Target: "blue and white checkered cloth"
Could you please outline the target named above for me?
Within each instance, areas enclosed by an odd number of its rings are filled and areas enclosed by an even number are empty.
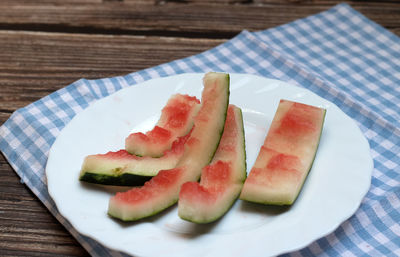
[[[330,256],[400,256],[400,53],[400,38],[365,17],[346,4],[340,4],[327,11],[275,28],[253,33],[245,31],[227,42],[201,54],[164,64],[124,76],[97,80],[80,80],[15,112],[0,128],[0,149],[18,175],[39,198],[51,212],[86,249],[94,256],[126,255],[109,250],[93,240],[79,234],[58,212],[47,191],[44,169],[50,147],[60,132],[73,117],[95,101],[111,94],[122,88],[153,78],[191,72],[221,71],[239,73],[249,73],[282,80],[308,89],[339,106],[342,110],[355,120],[369,142],[374,162],[374,168],[371,187],[357,212],[332,233],[301,250],[286,255],[291,256],[309,256],[313,255]]]

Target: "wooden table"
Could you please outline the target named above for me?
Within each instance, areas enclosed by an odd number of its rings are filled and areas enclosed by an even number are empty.
[[[202,52],[226,41],[245,29],[252,31],[270,28],[329,9],[341,1],[319,0],[314,1],[236,0],[66,0],[61,1],[53,0],[32,1],[28,0],[0,0],[0,124],[4,123],[16,109],[23,107],[81,78],[99,78],[125,74]],[[87,256],[88,254],[52,215],[27,187],[23,184],[2,155],[0,155],[0,256]],[[400,36],[400,1],[359,1],[349,2],[354,8],[396,34]]]

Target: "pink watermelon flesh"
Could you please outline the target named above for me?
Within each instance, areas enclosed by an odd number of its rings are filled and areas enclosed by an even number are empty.
[[[125,150],[121,150],[114,152],[110,152],[103,154],[90,155],[86,157],[82,166],[80,176],[81,181],[100,184],[106,184],[120,186],[138,185],[149,179],[153,176],[157,175],[158,171],[164,169],[170,169],[175,167],[184,152],[186,143],[191,133],[190,131],[187,135],[180,137],[175,141],[173,143],[171,148],[165,151],[162,157],[156,158],[147,156],[141,157],[136,156],[129,153]]]
[[[135,155],[144,156],[158,157],[162,156],[165,150],[171,148],[173,141],[189,132],[193,125],[193,119],[200,107],[200,103],[197,98],[186,95],[176,94],[171,97],[164,108],[163,108],[161,116],[155,127],[151,130],[145,133],[137,132],[139,133],[133,133],[128,136],[125,141],[125,149],[130,153]]]
[[[222,196],[228,190],[231,185],[231,179],[232,168],[229,162],[217,161],[218,162],[209,165],[204,168],[203,169],[201,177],[201,183],[195,182],[187,182],[183,184],[180,191],[178,204],[181,212],[182,212],[182,208],[188,208],[190,204],[194,214],[198,214],[198,211],[205,211],[209,212],[211,206],[215,208],[217,205],[217,201],[220,195]]]
[[[243,187],[240,197],[240,199],[258,203],[284,205],[290,205],[295,201],[310,170],[315,157],[322,131],[326,110],[321,108],[285,100],[281,100],[267,136],[261,149],[254,165]]]
[[[240,108],[230,104],[228,111],[223,135],[213,160],[211,164],[203,168],[200,183],[196,182],[187,182],[182,185],[179,195],[178,208],[178,213],[181,218],[196,223],[208,223],[214,221],[224,215],[239,196],[244,181],[246,177],[246,165],[243,121]]]
[[[184,154],[174,169],[161,171],[142,187],[134,188],[126,192],[118,194],[110,199],[108,213],[111,216],[126,221],[136,220],[156,214],[177,202],[180,188],[182,184],[188,181],[195,181],[199,179],[202,168],[208,164],[212,159],[219,143],[223,132],[229,99],[229,75],[220,73],[207,73],[203,79],[204,87],[202,95],[202,104],[198,114],[195,118],[193,130],[185,146]]]
[[[159,171],[158,175],[148,181],[141,187],[136,187],[126,192],[116,194],[110,201],[110,207],[109,211],[110,215],[125,220],[136,220],[138,217],[143,218],[154,214],[160,211],[158,207],[162,206],[164,209],[173,204],[175,199],[169,198],[167,204],[165,197],[167,195],[173,195],[175,187],[180,187],[180,182],[182,178],[185,167],[178,167],[173,169]],[[131,213],[135,213],[134,218],[131,215],[125,216]]]

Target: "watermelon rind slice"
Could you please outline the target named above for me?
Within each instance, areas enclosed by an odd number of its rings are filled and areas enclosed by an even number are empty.
[[[280,100],[278,107],[263,145],[260,150],[254,165],[251,170],[245,182],[239,199],[252,202],[270,205],[292,205],[297,198],[310,171],[315,158],[322,133],[324,121],[326,113],[326,109],[286,100]]]
[[[200,182],[187,182],[182,185],[179,196],[178,207],[178,214],[180,218],[191,222],[203,224],[212,222],[222,217],[230,208],[239,196],[242,187],[246,177],[246,162],[245,141],[243,119],[241,109],[233,105],[229,105],[228,112],[223,135],[215,155],[211,164],[203,168]]]
[[[152,177],[158,174],[159,170],[174,168],[184,153],[185,148],[185,144],[190,135],[190,131],[188,134],[177,139],[173,144],[171,148],[165,151],[162,157],[156,158],[147,156],[141,157],[136,156],[129,153],[123,149],[116,152],[109,152],[105,154],[99,154],[86,156],[82,165],[79,180],[90,183],[107,185],[122,186],[137,186],[142,185]]]
[[[229,100],[229,74],[211,72],[206,74],[203,79],[204,88],[202,94],[201,103],[201,107],[194,119],[194,126],[190,136],[185,146],[184,154],[174,169],[160,171],[157,175],[147,182],[141,187],[136,187],[124,192],[118,193],[110,199],[109,203],[108,214],[112,217],[125,221],[133,221],[156,214],[167,208],[177,202],[180,188],[182,184],[188,181],[197,181],[200,177],[202,168],[210,163],[219,144],[223,132]]]
[[[190,132],[193,126],[194,118],[197,114],[200,108],[200,101],[195,97],[182,94],[174,94],[169,99],[161,112],[161,115],[157,123],[153,129],[145,133],[139,132],[131,133],[125,140],[125,150],[133,155],[142,156],[161,157],[166,150],[170,149],[174,141]]]

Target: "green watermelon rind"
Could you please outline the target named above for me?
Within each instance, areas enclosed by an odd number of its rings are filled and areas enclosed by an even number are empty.
[[[106,185],[121,186],[136,186],[143,185],[146,181],[150,180],[153,176],[149,175],[150,176],[136,174],[124,173],[120,175],[103,174],[89,171],[86,171],[80,175],[79,180],[85,182],[89,183]]]
[[[157,206],[155,210],[139,216],[133,216],[124,218],[123,216],[115,206],[111,205],[111,200],[109,206],[107,214],[111,217],[116,218],[120,220],[128,222],[131,221],[135,221],[155,215],[159,213],[177,203],[178,199],[178,195],[177,195],[161,206]],[[208,165],[210,163],[217,149],[223,133],[225,121],[227,115],[227,111],[229,103],[230,87],[230,78],[229,74],[223,74],[225,79],[223,82],[226,88],[226,95],[224,99],[226,100],[224,107],[224,111],[220,118],[219,117],[220,122],[218,135],[217,139],[214,144],[214,148],[213,151],[210,151],[210,155],[207,161]],[[199,180],[201,174],[199,174],[195,180]],[[180,165],[178,163],[177,167]],[[183,183],[187,181],[183,181]]]
[[[323,113],[322,122],[316,149],[314,153],[314,155],[309,168],[303,181],[302,182],[298,192],[296,196],[293,200],[294,201],[263,201],[258,199],[252,198],[251,199],[240,197],[241,200],[249,202],[267,205],[288,206],[290,206],[294,204],[298,198],[301,192],[305,182],[310,173],[316,157],[320,142],[320,141],[322,134],[325,121],[326,111],[326,109],[323,109]]]
[[[212,160],[216,152],[222,136],[224,130],[224,126],[227,115],[228,106],[229,106],[230,87],[230,78],[229,74],[226,74],[225,79],[225,84],[226,84],[228,88],[226,97],[227,101],[226,102],[225,111],[221,120],[223,119],[223,121],[224,121],[220,127],[218,140],[217,141],[215,145],[215,147],[212,153],[209,158],[208,162],[209,164]],[[200,176],[196,179],[199,180],[201,175],[201,174],[198,175]]]
[[[85,158],[79,177],[79,180],[84,182],[96,184],[119,186],[139,186],[156,175],[160,169],[167,169],[175,167],[178,160],[172,156],[168,159],[161,160],[160,158],[149,158],[138,164],[138,165],[142,167],[130,168],[129,167],[130,160],[109,160],[100,156],[90,155]],[[133,163],[138,160],[132,160]]]
[[[216,215],[211,217],[207,219],[199,219],[195,216],[189,216],[179,215],[180,218],[187,221],[197,224],[206,224],[214,222],[218,220],[223,217],[223,215],[227,213],[232,207],[236,201],[238,199],[240,194],[240,190],[238,190],[237,194],[232,198],[233,200],[228,203],[223,209],[221,209],[220,213],[216,214]]]
[[[245,135],[242,110],[239,108],[236,109],[239,111],[239,117],[241,125],[241,135],[243,147],[243,152],[242,159],[239,163],[244,164],[242,168],[242,179],[238,182],[237,186],[239,187],[237,191],[229,200],[224,202],[224,206],[219,211],[215,213],[215,215],[208,218],[200,218],[194,215],[187,215],[187,213],[183,213],[179,212],[178,214],[181,219],[197,224],[202,224],[211,223],[216,221],[223,217],[232,207],[236,201],[239,197],[241,192],[241,188],[242,188],[247,176],[247,168],[245,142]],[[222,139],[222,134],[221,137]]]
[[[90,155],[86,156],[82,165],[80,173],[79,180],[90,183],[117,186],[137,186],[141,185],[148,180],[157,175],[160,170],[170,169],[175,167],[182,156],[187,138],[190,136],[191,132],[189,134],[178,138],[173,144],[172,148],[164,152],[164,156],[159,158],[147,157],[137,157],[124,150],[120,150],[116,152],[110,152],[103,154]]]
[[[243,144],[243,149],[244,157],[243,155],[244,161],[244,167],[242,183],[244,183],[247,177],[247,161],[246,163],[247,157],[246,150],[245,133],[244,129],[243,116],[242,111],[239,107],[240,113],[240,117],[242,121],[243,126],[242,127],[243,140],[242,142]],[[240,192],[239,193],[240,195]]]

